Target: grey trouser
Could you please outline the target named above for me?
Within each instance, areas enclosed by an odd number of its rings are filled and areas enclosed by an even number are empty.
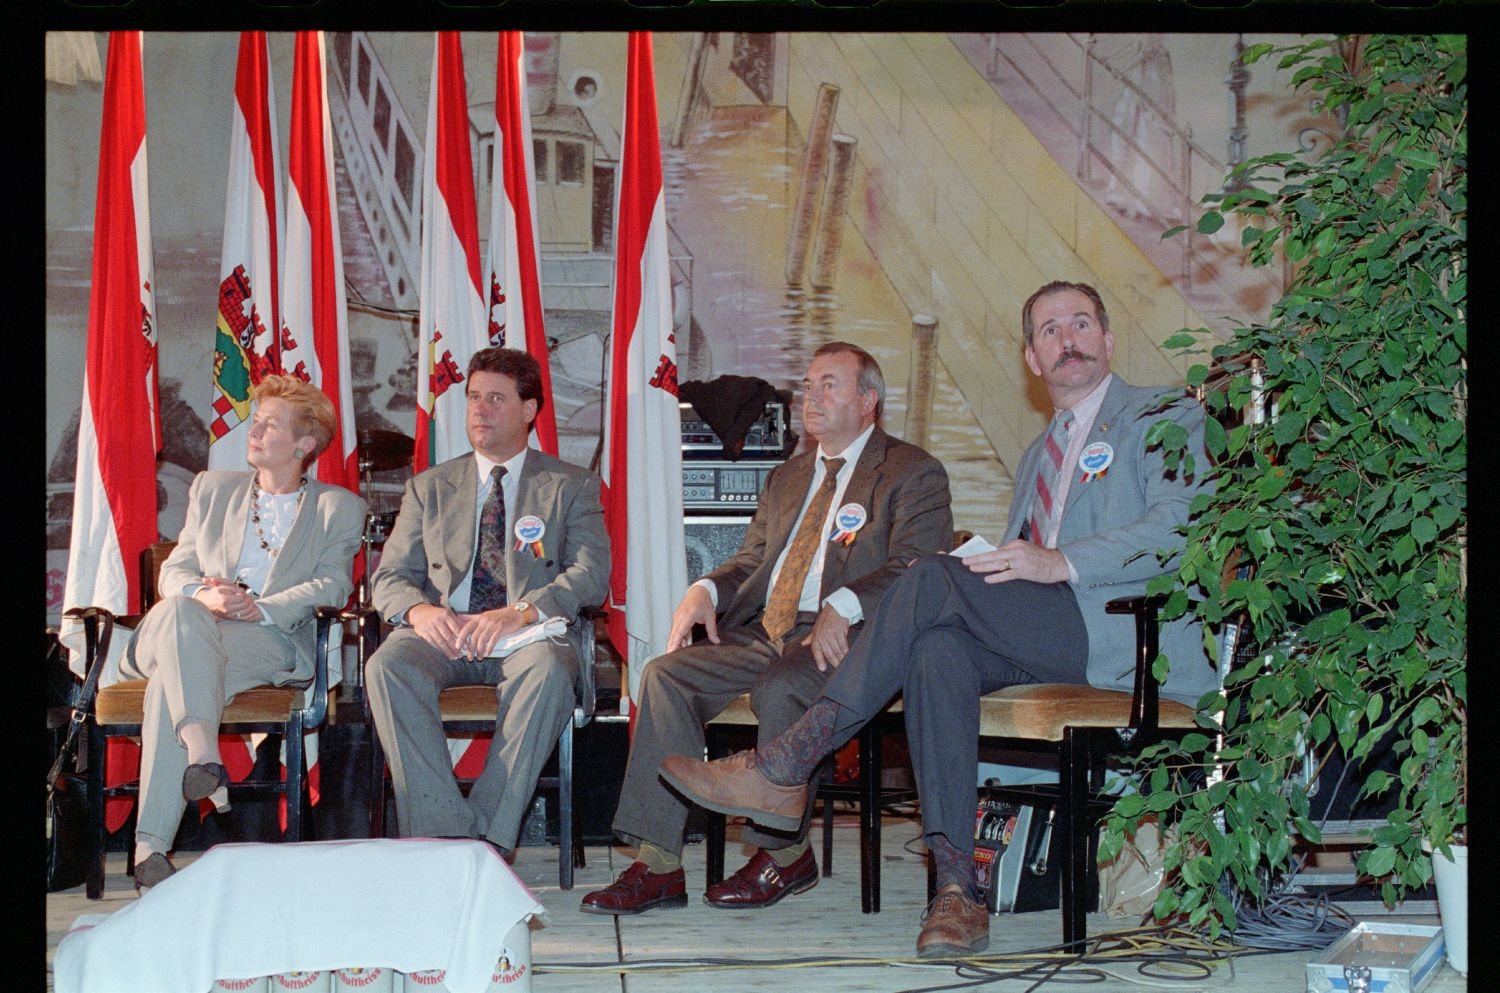
[[[395,631],[366,663],[366,691],[379,738],[391,770],[400,837],[482,837],[513,851],[537,778],[574,709],[579,661],[572,643],[535,642],[502,659],[450,660],[407,627]],[[494,685],[497,705],[496,727],[483,771],[465,799],[453,774],[453,763],[440,718],[439,695],[444,688],[463,685]]]
[[[217,729],[227,701],[240,692],[259,685],[291,683],[298,660],[295,644],[277,627],[255,623],[216,619],[206,606],[191,597],[176,595],[159,600],[144,617],[120,666],[125,679],[148,678],[143,707],[140,801],[136,839],[164,852],[170,849],[186,806],[182,793],[182,780],[188,755],[176,732],[188,721],[202,721]]]
[[[943,834],[960,853],[972,853],[976,795],[980,696],[1007,686],[1032,682],[1085,684],[1089,638],[1072,590],[1066,583],[1040,584],[1021,580],[990,585],[952,556],[937,554],[920,557],[887,591],[864,625],[866,630],[824,688],[823,696],[841,705],[833,732],[835,747],[848,740],[898,692],[903,694],[905,724],[920,800],[925,834]]]
[[[635,845],[647,840],[669,852],[680,853],[689,809],[682,798],[660,779],[657,768],[670,755],[702,757],[705,746],[704,725],[740,694],[749,692],[758,723],[758,740],[765,743],[783,732],[798,720],[818,697],[832,672],[818,672],[809,648],[800,645],[817,615],[800,612],[781,652],[766,636],[759,623],[719,629],[720,645],[705,641],[655,659],[644,669],[638,715],[613,828],[622,839]],[[806,836],[811,806],[798,833],[769,832],[749,825],[742,837],[747,843],[773,850],[789,846]],[[815,775],[809,789],[813,791],[819,778]],[[856,629],[849,634],[857,644]]]

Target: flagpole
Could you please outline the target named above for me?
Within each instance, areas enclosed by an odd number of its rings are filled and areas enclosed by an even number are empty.
[[[328,113],[324,37],[322,31],[303,31],[296,33],[288,169],[285,275],[282,296],[282,370],[320,387],[334,405],[337,416],[334,438],[316,462],[315,474],[319,480],[359,492],[352,386],[350,376],[346,299],[335,190],[331,127]]]
[[[138,30],[110,34],[104,86],[84,380],[79,420],[70,543],[62,609],[98,605],[120,616],[141,611],[138,564],[143,552],[158,539],[156,463],[161,446],[153,269],[150,225],[142,34]],[[139,772],[140,746],[123,738],[110,740],[104,767],[107,786],[135,779]],[[64,617],[58,639],[70,650],[70,669],[82,677],[84,657],[82,626]],[[116,830],[129,819],[130,798],[110,798],[104,811],[107,829]],[[106,685],[116,672],[126,639],[115,639],[102,680]]]
[[[491,178],[491,210],[488,261],[487,325],[490,344],[522,348],[536,359],[541,371],[543,403],[533,427],[538,448],[556,457],[559,449],[540,277],[539,229],[537,220],[534,161],[522,31],[499,32],[496,79],[494,156]]]
[[[666,651],[672,612],[687,586],[681,480],[680,422],[667,231],[650,33],[630,33],[620,179],[617,198],[614,306],[604,468],[606,521],[611,537],[612,567],[608,624],[611,642],[628,663],[622,708],[638,697],[642,671],[652,658]]]
[[[274,93],[265,32],[247,31],[240,35],[229,146],[229,164],[210,402],[208,467],[238,471],[247,465],[251,388],[267,374],[279,371],[279,272],[281,183]]]
[[[414,473],[468,451],[464,380],[469,359],[475,351],[486,346],[484,297],[481,288],[473,162],[468,138],[469,122],[462,53],[459,32],[435,32],[422,189],[417,413],[413,469]]]

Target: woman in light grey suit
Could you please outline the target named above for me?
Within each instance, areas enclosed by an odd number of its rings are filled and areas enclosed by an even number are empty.
[[[337,417],[329,399],[317,388],[292,377],[266,376],[255,390],[255,410],[247,446],[251,472],[209,471],[198,474],[190,488],[186,521],[174,550],[162,567],[157,585],[162,597],[142,620],[120,669],[124,677],[148,679],[144,703],[140,800],[135,855],[137,888],[152,886],[176,871],[167,856],[187,802],[207,798],[226,811],[229,778],[218,749],[218,730],[224,706],[235,694],[259,684],[304,684],[312,680],[315,645],[314,608],[343,605],[352,591],[351,564],[365,521],[365,502],[347,490],[308,479],[305,472],[333,437]]]

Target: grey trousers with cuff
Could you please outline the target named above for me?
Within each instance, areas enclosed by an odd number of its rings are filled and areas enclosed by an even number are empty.
[[[905,726],[921,803],[924,834],[942,833],[960,853],[972,853],[978,761],[979,697],[1011,685],[1046,682],[1085,684],[1089,635],[1069,584],[1042,584],[1021,580],[990,584],[950,555],[921,556],[888,590],[864,624],[865,630],[821,694],[840,705],[834,728],[834,747],[844,744],[898,693],[903,693]]]
[[[750,625],[719,629],[720,645],[705,640],[655,659],[644,669],[638,715],[613,828],[616,834],[632,845],[648,841],[666,851],[680,855],[689,807],[658,775],[659,764],[670,755],[702,757],[705,746],[704,725],[739,695],[749,691],[758,722],[757,739],[763,743],[789,729],[819,696],[832,671],[818,672],[810,648],[799,644],[811,630],[816,614],[802,611],[780,650],[767,638],[758,620]],[[787,847],[806,837],[811,807],[798,832],[772,832],[748,825],[742,837],[746,843],[772,850]],[[857,641],[857,628],[850,631],[851,641]]]

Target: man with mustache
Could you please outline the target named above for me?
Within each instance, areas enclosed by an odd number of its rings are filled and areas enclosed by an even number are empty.
[[[747,751],[710,763],[675,755],[662,762],[662,777],[695,803],[773,828],[798,822],[805,807],[807,777],[820,759],[853,736],[896,692],[904,692],[905,720],[921,802],[924,836],[933,860],[937,893],[924,915],[916,952],[926,959],[977,954],[988,946],[988,915],[973,874],[973,837],[980,696],[1016,683],[1072,683],[1131,690],[1135,644],[1133,617],[1104,613],[1108,599],[1144,593],[1148,579],[1172,571],[1193,496],[1206,484],[1202,410],[1177,389],[1132,387],[1109,370],[1114,344],[1101,296],[1088,284],[1051,282],[1037,290],[1021,308],[1025,362],[1044,384],[1055,411],[1049,430],[1033,442],[1020,460],[1005,538],[997,549],[961,558],[933,554],[916,559],[883,596],[845,660],[805,715],[784,734]],[[1216,684],[1197,626],[1184,619],[1162,626],[1161,648],[1173,662],[1163,693],[1190,705]],[[1152,424],[1166,418],[1186,432],[1194,470],[1168,464],[1159,444],[1147,443]],[[1165,564],[1156,553],[1172,549]]]

